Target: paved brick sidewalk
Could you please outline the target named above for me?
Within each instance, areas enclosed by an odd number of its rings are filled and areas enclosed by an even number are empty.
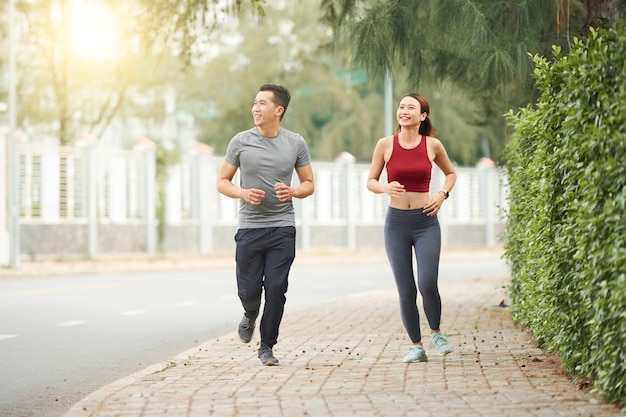
[[[529,341],[529,335],[512,324],[508,310],[493,306],[503,298],[505,278],[492,277],[460,282],[442,282],[441,289],[444,303],[443,330],[457,349],[445,358],[436,354],[425,339],[429,362],[408,364],[401,363],[409,344],[400,320],[395,290],[379,291],[341,299],[303,310],[293,311],[287,308],[275,354],[280,360],[280,367],[263,367],[257,360],[258,332],[250,345],[243,345],[234,332],[183,353],[169,362],[155,365],[103,388],[78,403],[67,413],[65,417],[148,417],[163,415],[170,417],[233,416],[293,417],[306,416],[512,416],[621,416],[619,410],[594,399],[585,391],[580,390],[554,366],[546,366],[552,360]]]

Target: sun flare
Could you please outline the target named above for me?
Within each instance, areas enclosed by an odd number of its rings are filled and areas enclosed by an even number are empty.
[[[87,59],[94,60],[105,60],[115,56],[119,48],[120,38],[117,23],[115,17],[111,11],[104,7],[92,7],[88,9],[83,7],[82,10],[77,10],[73,16],[71,28],[71,38],[78,54]]]

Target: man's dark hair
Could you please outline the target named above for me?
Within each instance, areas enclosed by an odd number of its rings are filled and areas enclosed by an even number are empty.
[[[289,91],[286,87],[280,85],[267,83],[269,84],[264,84],[259,87],[259,91],[269,91],[273,92],[275,104],[283,107],[283,112],[280,117],[281,121],[286,112],[291,98]]]

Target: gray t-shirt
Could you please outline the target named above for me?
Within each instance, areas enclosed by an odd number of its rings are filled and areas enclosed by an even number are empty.
[[[295,215],[292,201],[280,202],[276,196],[273,185],[280,182],[290,185],[292,180],[294,169],[310,165],[310,157],[307,145],[301,135],[282,128],[276,137],[266,137],[260,134],[255,127],[246,131],[241,132],[234,136],[229,143],[225,157],[227,163],[239,167],[240,175],[240,187],[245,189],[254,188],[265,191],[265,198],[260,205],[256,206],[248,203],[241,199],[239,210],[239,228],[257,228],[295,226]]]

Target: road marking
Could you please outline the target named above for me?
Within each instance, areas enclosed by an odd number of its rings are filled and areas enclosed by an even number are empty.
[[[196,301],[182,301],[184,302],[180,302],[176,305],[179,307],[189,307],[198,305],[198,302]]]
[[[57,326],[62,327],[69,327],[81,325],[87,323],[87,321],[85,320],[73,320],[75,321],[70,321],[58,323]]]
[[[19,335],[14,335],[8,334],[4,335],[0,334],[0,340],[4,340],[16,337]]]
[[[135,309],[131,310],[128,310],[121,313],[119,314],[127,316],[136,315],[140,315],[145,313],[146,311],[142,309]]]

